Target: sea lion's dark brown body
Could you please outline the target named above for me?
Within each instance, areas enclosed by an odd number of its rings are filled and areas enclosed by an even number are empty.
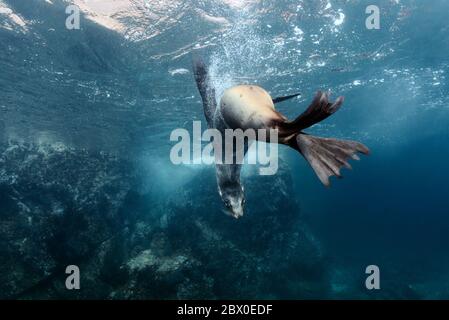
[[[220,100],[219,111],[229,128],[235,129],[239,128],[243,130],[250,129],[258,130],[259,129],[270,129],[275,121],[281,122],[285,120],[279,113],[275,111],[275,107],[271,96],[261,87],[254,85],[238,85],[226,90]]]
[[[328,94],[319,91],[305,112],[292,121],[288,121],[285,117],[275,110],[275,102],[285,100],[294,96],[272,99],[268,92],[256,85],[240,85],[227,89],[221,98],[218,107],[216,104],[214,88],[210,84],[206,66],[200,61],[195,61],[194,66],[194,72],[198,87],[203,100],[204,111],[209,127],[217,129],[223,133],[227,129],[242,129],[267,130],[276,129],[279,137],[278,142],[289,146],[301,153],[312,167],[323,184],[328,186],[330,176],[334,175],[341,177],[340,171],[342,167],[350,168],[348,158],[357,159],[357,151],[368,155],[369,149],[359,142],[310,136],[302,131],[312,125],[325,119],[338,110],[344,101],[341,96],[333,103],[329,103]],[[244,201],[244,194],[240,179],[241,165],[237,163],[229,164],[222,164],[216,163],[216,168],[219,193],[227,209],[226,212],[237,218],[243,215]]]

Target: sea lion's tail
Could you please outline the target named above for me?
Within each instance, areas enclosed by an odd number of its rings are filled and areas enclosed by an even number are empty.
[[[327,93],[318,92],[313,101],[306,111],[291,122],[284,122],[277,125],[279,129],[280,141],[300,152],[309,163],[322,183],[327,186],[331,185],[328,179],[332,176],[342,177],[340,171],[342,167],[351,168],[348,159],[354,159],[359,160],[357,153],[369,154],[369,149],[361,143],[354,141],[329,138],[323,138],[305,134],[302,130],[325,119],[337,111],[341,106],[343,102],[343,97],[339,97],[334,103],[329,103]]]

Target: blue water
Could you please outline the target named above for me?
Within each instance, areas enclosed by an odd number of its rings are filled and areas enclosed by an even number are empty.
[[[134,210],[141,210],[159,222],[166,212],[184,217],[180,206],[164,200],[178,197],[180,190],[190,190],[184,209],[201,202],[201,210],[207,210],[207,222],[221,234],[225,241],[244,243],[242,235],[231,232],[234,221],[226,222],[216,190],[212,166],[175,166],[170,161],[170,132],[177,128],[191,129],[193,120],[203,120],[201,102],[190,71],[192,53],[203,56],[210,67],[218,94],[234,84],[253,83],[262,86],[274,96],[302,92],[302,97],[279,105],[278,110],[291,119],[303,111],[317,90],[331,90],[333,97],[345,95],[345,102],[339,113],[307,130],[316,135],[361,141],[371,149],[371,155],[353,164],[353,171],[345,171],[343,180],[333,179],[331,188],[323,187],[307,164],[294,150],[280,146],[281,160],[286,166],[292,188],[288,197],[299,203],[301,224],[307,225],[326,257],[322,263],[328,270],[326,280],[330,289],[321,298],[449,298],[449,185],[449,81],[449,42],[448,1],[386,0],[371,2],[380,8],[380,30],[368,30],[365,26],[367,1],[177,1],[171,11],[159,13],[172,19],[148,25],[144,31],[155,36],[133,39],[82,16],[82,30],[71,31],[64,28],[65,3],[58,1],[2,0],[0,5],[11,9],[27,23],[24,30],[11,23],[12,30],[5,28],[11,16],[0,12],[0,134],[3,151],[15,144],[62,146],[78,152],[108,153],[133,164],[121,164],[118,176],[137,167],[141,178],[138,193],[146,196],[121,208],[120,218],[132,216]],[[13,175],[45,199],[42,185],[23,176],[22,162],[10,166],[6,154],[0,164],[2,199],[9,199]],[[280,294],[259,278],[261,285],[239,296],[232,287],[216,289],[211,297],[282,298]],[[6,243],[27,237],[8,225],[15,224],[15,208],[5,200],[0,205],[9,215],[2,218],[1,240]],[[381,290],[367,291],[364,287],[365,267],[372,264],[379,266],[381,273]],[[242,220],[249,234],[256,233],[257,214],[265,212],[262,201],[248,201],[248,221]],[[172,298],[169,282],[161,285],[161,295],[143,292],[138,298]],[[58,167],[61,171],[50,178],[50,184],[65,178],[72,157]],[[13,282],[7,274],[23,257],[13,257],[1,269],[3,278]],[[87,165],[79,159],[75,176],[96,168],[104,160]],[[106,166],[104,176],[86,175],[83,183],[96,186],[111,170]],[[62,297],[49,288],[37,286],[35,297]],[[179,233],[166,233],[173,253],[184,246],[175,240]],[[126,252],[129,261],[147,247],[140,243]],[[258,255],[259,238],[251,239],[253,248],[242,245],[248,254]],[[24,288],[1,294],[11,298],[34,284],[30,277]],[[292,216],[289,205],[272,209],[279,215]],[[279,230],[266,224],[262,232],[273,238]],[[298,283],[298,291],[292,290],[289,299],[306,297]],[[48,200],[64,207],[65,196],[57,195]],[[207,21],[199,12],[221,18],[220,23]],[[109,297],[92,290],[80,297]],[[46,167],[45,156],[41,164],[33,167],[34,173]],[[22,202],[29,205],[26,192],[18,191]],[[104,189],[99,194],[117,194],[115,189]],[[222,266],[213,272],[227,274],[227,268]],[[72,246],[81,245],[90,239],[88,235]],[[245,184],[252,184],[249,172],[244,177]],[[114,205],[106,205],[102,212],[106,215]],[[272,255],[281,254],[285,248],[278,247]],[[117,293],[124,288],[109,283]],[[302,260],[307,260],[307,254],[298,252]],[[115,204],[113,195],[104,201]],[[297,275],[292,272],[291,280],[294,284]],[[263,192],[252,186],[252,193]],[[202,251],[202,259],[208,260],[207,254]],[[204,190],[209,190],[206,204]],[[245,261],[239,267],[245,269]]]

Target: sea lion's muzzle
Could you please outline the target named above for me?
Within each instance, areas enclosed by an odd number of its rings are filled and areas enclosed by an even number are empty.
[[[223,202],[225,207],[223,211],[224,211],[224,213],[237,219],[243,216],[244,212],[245,200],[243,192],[243,190],[239,188],[241,191],[237,193],[238,192],[229,192],[225,194],[221,194]]]

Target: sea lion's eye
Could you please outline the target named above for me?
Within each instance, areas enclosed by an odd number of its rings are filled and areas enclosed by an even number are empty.
[[[230,206],[231,208],[231,204],[230,200],[227,199],[225,200],[224,201],[225,206],[229,208]]]
[[[244,197],[242,200],[242,206],[245,205],[246,201],[246,200]]]

